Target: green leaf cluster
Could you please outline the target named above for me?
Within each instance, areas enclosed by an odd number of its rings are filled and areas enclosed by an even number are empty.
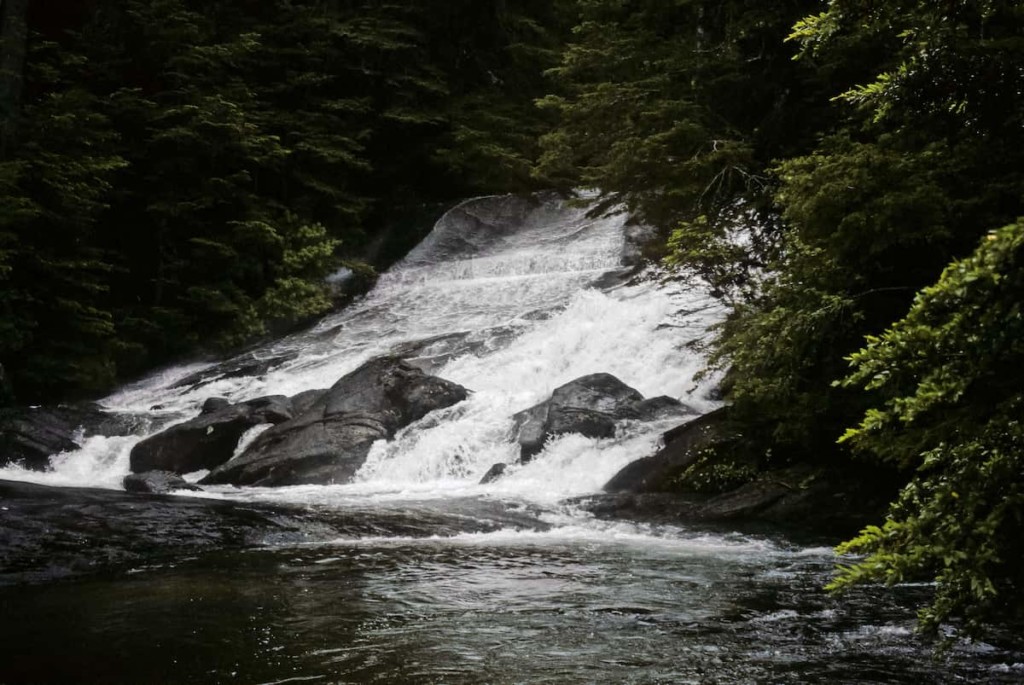
[[[973,255],[948,266],[937,283],[919,292],[908,314],[849,358],[854,370],[841,383],[873,390],[879,398],[857,427],[847,431],[842,440],[861,450],[914,469],[914,476],[895,502],[883,527],[871,526],[839,550],[867,556],[842,569],[833,586],[838,589],[862,581],[898,582],[931,577],[938,583],[933,603],[922,612],[923,627],[933,630],[950,617],[964,617],[970,630],[979,631],[987,621],[1024,617],[1024,566],[1019,548],[1024,529],[1024,428],[1021,423],[1024,395],[1024,219],[986,235]]]

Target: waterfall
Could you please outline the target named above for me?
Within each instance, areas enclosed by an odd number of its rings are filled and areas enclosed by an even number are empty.
[[[546,500],[595,491],[623,465],[654,452],[665,423],[624,424],[614,438],[599,440],[569,434],[553,440],[537,458],[488,487],[475,485],[492,463],[514,463],[517,452],[510,435],[512,414],[546,399],[555,387],[585,374],[607,371],[648,396],[670,395],[701,411],[712,408],[711,381],[693,381],[704,360],[696,348],[723,311],[702,287],[665,279],[654,271],[613,286],[630,248],[626,214],[590,217],[587,208],[553,196],[522,197],[502,196],[467,200],[443,215],[427,238],[381,278],[370,293],[302,333],[293,335],[247,354],[252,371],[228,374],[222,365],[187,365],[161,371],[100,401],[106,410],[146,415],[150,433],[195,415],[206,398],[218,395],[236,401],[327,387],[374,356],[397,353],[473,391],[469,400],[410,425],[390,442],[376,444],[355,483],[343,486],[307,486],[237,495],[322,500],[345,496],[445,496],[453,493],[482,492]],[[12,467],[0,471],[0,477],[59,485],[116,487],[128,470],[128,453],[144,435],[124,437],[93,436],[82,442],[81,450],[53,457],[51,473],[31,473]]]

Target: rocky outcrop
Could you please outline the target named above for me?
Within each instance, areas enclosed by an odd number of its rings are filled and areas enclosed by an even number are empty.
[[[184,480],[180,475],[166,471],[149,471],[144,473],[130,474],[124,478],[122,482],[124,489],[128,492],[154,494],[167,494],[174,491],[202,491],[200,488]]]
[[[196,418],[171,427],[140,442],[131,450],[130,463],[132,472],[165,471],[180,474],[216,468],[231,458],[242,434],[254,426],[262,424],[278,424],[293,418],[292,400],[284,396],[268,396],[233,405],[223,398],[210,398],[204,403],[201,414]]]
[[[262,433],[243,454],[211,472],[201,483],[270,486],[302,484],[348,483],[365,461],[371,445],[377,440],[392,438],[396,431],[435,410],[450,406],[465,399],[467,392],[462,386],[427,374],[399,359],[388,357],[371,361],[341,379],[303,413]]]
[[[607,494],[587,498],[580,504],[599,517],[620,518],[657,523],[727,524],[734,527],[780,527],[838,537],[849,536],[870,522],[879,520],[901,484],[898,475],[874,466],[868,469],[834,459],[819,463],[791,463],[775,467],[746,461],[734,431],[730,427],[727,408],[722,408],[665,432],[664,447],[654,455],[628,464],[603,487]]]
[[[645,400],[643,395],[614,376],[606,373],[598,373],[579,378],[557,388],[550,399],[514,415],[514,436],[520,447],[520,460],[526,463],[543,449],[545,442],[555,434],[576,433],[595,438],[614,437],[617,422],[625,419],[650,420],[688,413],[689,409],[673,398],[661,397]]]
[[[763,471],[743,485],[718,494],[656,491],[638,492],[623,491],[584,498],[576,503],[598,517],[663,524],[694,524],[727,525],[732,529],[757,530],[786,530],[791,533],[807,533],[826,536],[833,542],[850,537],[866,525],[883,520],[889,502],[896,496],[901,482],[897,474],[883,470],[872,470],[850,466],[817,466],[809,464],[797,464],[787,467]]]
[[[114,435],[126,435],[136,427],[136,417],[108,413],[90,405],[77,407],[35,408],[16,408],[0,410],[0,466],[15,463],[32,470],[44,470],[48,468],[51,455],[79,448],[78,440],[93,434]]]
[[[629,463],[604,486],[605,492],[662,492],[674,490],[674,479],[695,463],[702,449],[723,439],[725,430],[726,408],[722,408],[683,424],[665,433],[663,439],[665,446],[654,455]]]

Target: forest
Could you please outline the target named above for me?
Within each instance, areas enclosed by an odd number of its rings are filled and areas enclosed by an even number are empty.
[[[854,560],[840,569],[832,586],[934,579],[935,596],[919,618],[925,631],[955,619],[971,630],[1024,618],[1024,313],[1024,5],[1017,0],[723,0],[409,0],[207,0],[2,0],[0,15],[0,406],[91,398],[162,363],[231,350],[292,329],[336,307],[344,294],[326,279],[339,271],[364,284],[422,237],[412,227],[433,207],[480,194],[594,188],[601,211],[627,211],[658,231],[647,257],[706,280],[730,310],[708,353],[741,441],[732,447],[764,469],[788,463],[854,460],[898,475],[904,485],[885,518],[840,548]]]

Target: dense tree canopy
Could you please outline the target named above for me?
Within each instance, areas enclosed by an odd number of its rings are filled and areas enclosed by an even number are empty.
[[[535,183],[530,173],[544,116],[532,104],[544,90],[542,72],[554,64],[564,23],[562,3],[522,1],[483,3],[281,0],[265,3],[177,0],[74,3],[3,3],[4,62],[19,78],[3,80],[3,147],[0,165],[0,358],[20,402],[105,389],[116,379],[197,349],[226,349],[327,310],[333,302],[322,277],[340,265],[388,257],[379,247],[392,215],[473,193],[528,189]],[[6,37],[21,20],[28,38],[17,45]]]

